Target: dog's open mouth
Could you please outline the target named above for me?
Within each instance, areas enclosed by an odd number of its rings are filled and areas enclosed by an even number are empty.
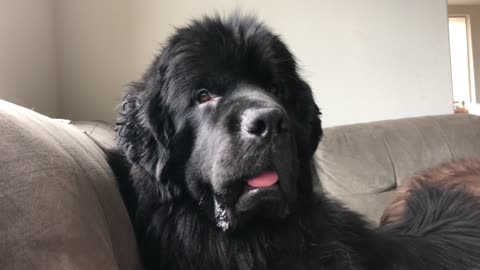
[[[278,208],[282,203],[283,195],[280,188],[279,181],[280,177],[276,171],[267,170],[256,176],[247,179],[243,192],[234,205],[230,206],[222,203],[215,198],[214,202],[216,225],[224,231],[228,231],[239,224],[244,222],[252,216],[256,214],[262,217],[268,217],[274,213],[279,212],[275,210],[271,212],[269,210],[273,208]],[[276,218],[277,214],[274,215]]]

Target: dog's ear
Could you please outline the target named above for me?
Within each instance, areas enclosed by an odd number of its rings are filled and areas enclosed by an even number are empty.
[[[296,106],[297,113],[301,118],[307,128],[305,136],[308,136],[308,142],[309,140],[308,151],[309,157],[313,155],[316,150],[319,143],[323,135],[323,132],[321,122],[321,113],[318,106],[316,105],[311,88],[304,80],[300,78],[297,83],[297,85],[301,90],[298,96],[299,99]]]
[[[173,130],[170,118],[166,108],[162,106],[161,93],[161,81],[155,79],[155,76],[145,76],[144,80],[130,84],[122,101],[122,106],[116,126],[116,130],[118,135],[117,140],[127,159],[132,164],[138,165],[152,177],[160,181],[161,171],[167,162],[170,154],[169,145],[170,138],[173,136]]]
[[[313,115],[312,115],[310,124],[311,126],[310,140],[311,146],[311,155],[313,155],[314,154],[323,135],[323,133],[320,116],[322,115],[318,107],[314,101],[312,103],[313,111]]]

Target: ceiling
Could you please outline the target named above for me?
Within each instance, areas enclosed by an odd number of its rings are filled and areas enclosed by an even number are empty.
[[[451,5],[480,5],[480,0],[448,0],[448,4]]]

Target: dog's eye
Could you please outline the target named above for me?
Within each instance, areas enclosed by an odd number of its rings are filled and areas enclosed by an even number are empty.
[[[197,100],[200,103],[204,103],[210,101],[212,98],[208,91],[204,89],[203,89],[198,93]]]
[[[277,96],[278,98],[279,94],[279,93],[276,87],[274,86],[273,86],[269,88],[268,91],[269,92],[275,96]]]

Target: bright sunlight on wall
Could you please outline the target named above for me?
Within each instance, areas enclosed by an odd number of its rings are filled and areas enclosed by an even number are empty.
[[[472,88],[471,73],[469,50],[469,46],[467,26],[467,17],[463,16],[457,17],[449,17],[450,49],[452,72],[453,94],[454,102],[463,102],[467,104],[474,100],[474,92]]]

